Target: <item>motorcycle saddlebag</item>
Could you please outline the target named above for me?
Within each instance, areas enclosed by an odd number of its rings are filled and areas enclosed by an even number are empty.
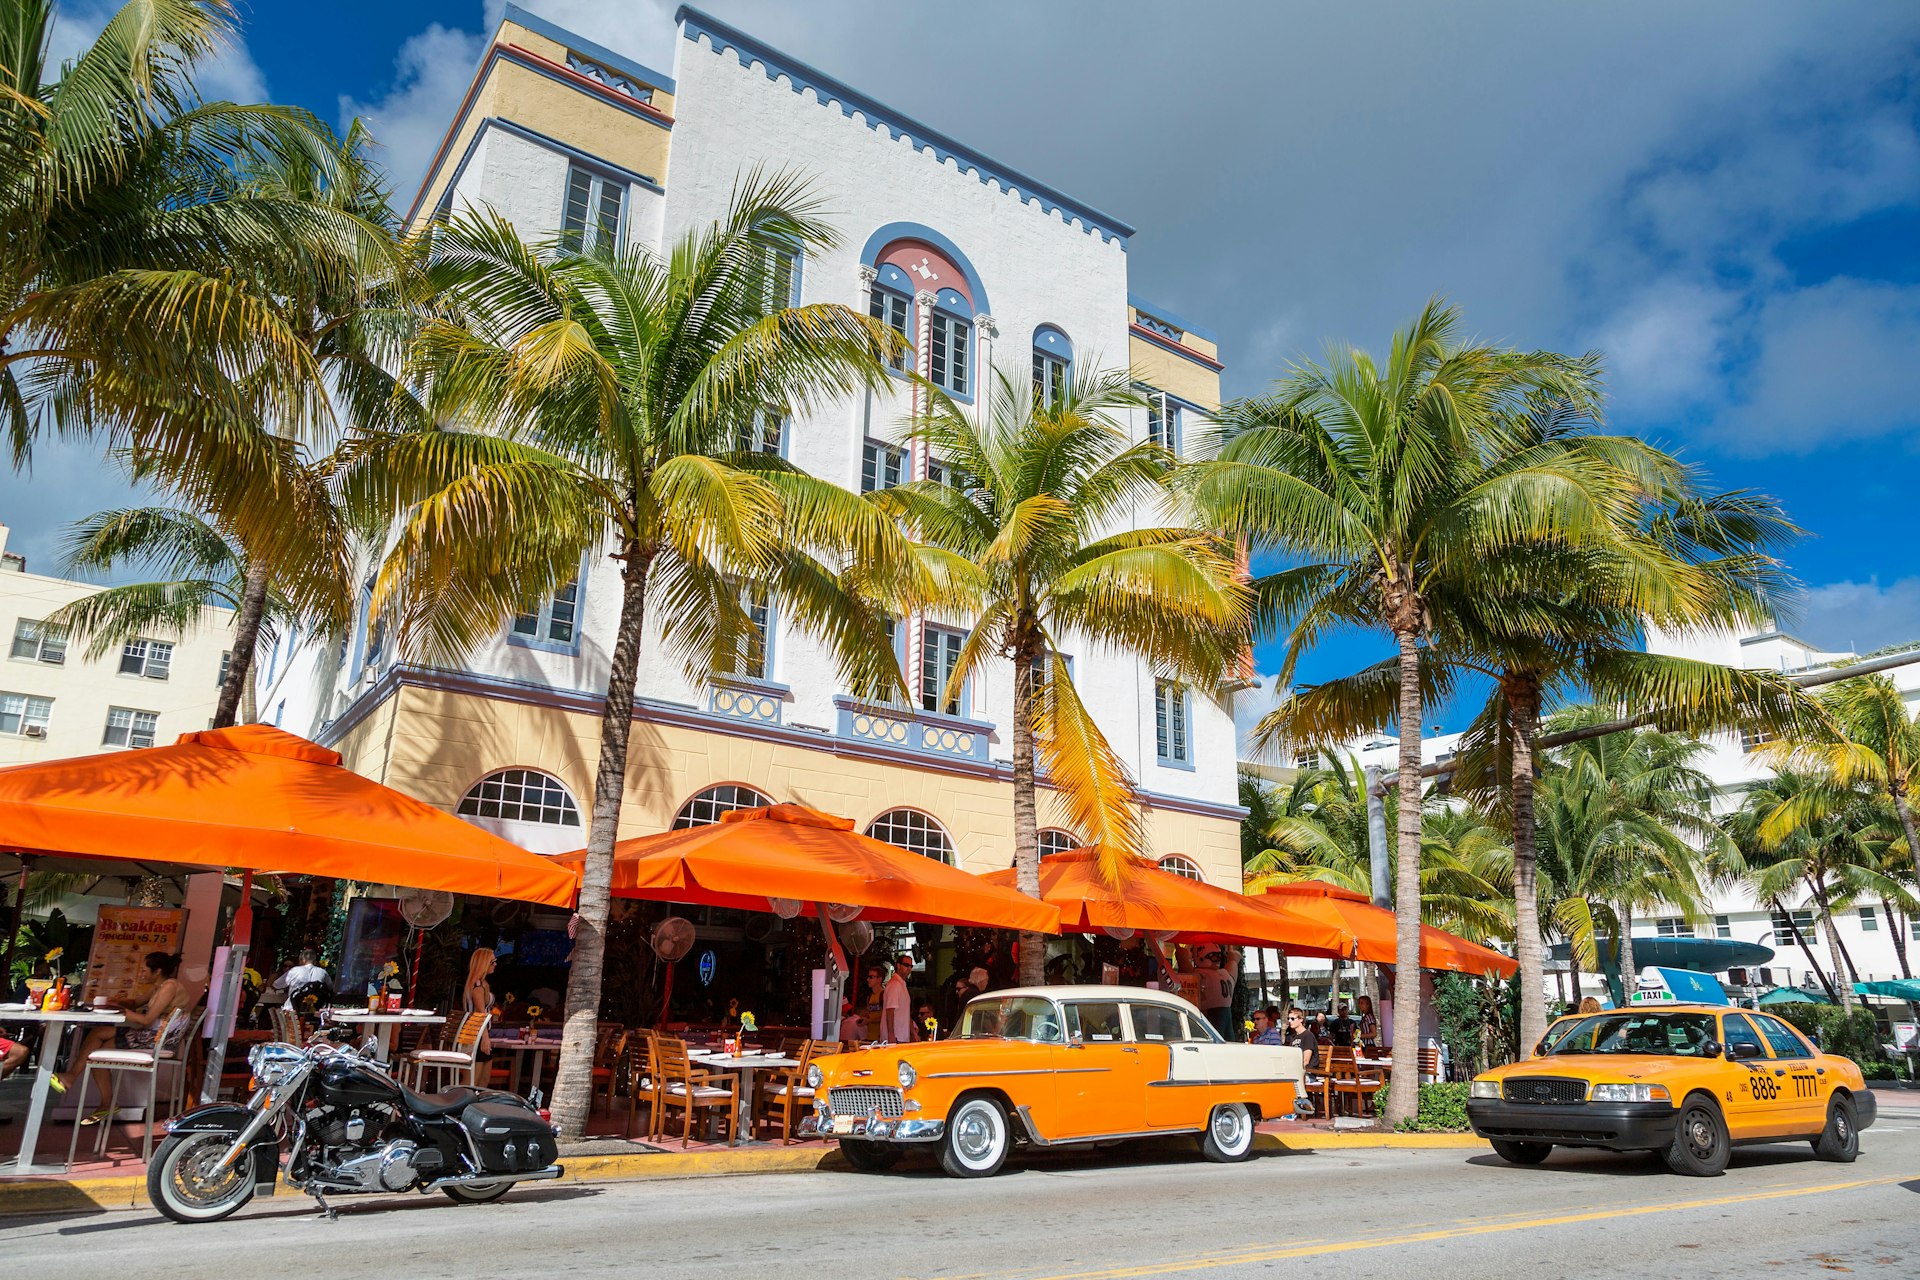
[[[557,1145],[553,1129],[534,1112],[520,1104],[488,1101],[475,1103],[465,1108],[458,1116],[478,1152],[483,1172],[529,1172],[549,1167],[557,1158]]]

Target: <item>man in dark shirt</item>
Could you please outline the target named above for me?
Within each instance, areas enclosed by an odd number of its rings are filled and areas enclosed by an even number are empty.
[[[1342,1048],[1350,1048],[1354,1045],[1355,1025],[1349,1014],[1349,1006],[1343,1002],[1337,1006],[1337,1013],[1328,1026],[1329,1038],[1334,1046]]]

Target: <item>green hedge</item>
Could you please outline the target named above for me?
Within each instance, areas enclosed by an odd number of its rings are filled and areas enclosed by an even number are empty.
[[[1404,1132],[1463,1132],[1469,1129],[1467,1106],[1470,1084],[1442,1082],[1420,1085],[1416,1116],[1398,1126]],[[1384,1115],[1391,1086],[1381,1088],[1376,1097],[1376,1115]]]
[[[1827,1052],[1851,1058],[1866,1071],[1870,1065],[1884,1060],[1880,1036],[1872,1011],[1857,1007],[1850,1012],[1836,1005],[1793,1002],[1769,1007],[1766,1012],[1781,1017],[1806,1034]]]

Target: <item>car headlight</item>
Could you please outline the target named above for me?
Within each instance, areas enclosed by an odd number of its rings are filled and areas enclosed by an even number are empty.
[[[1486,1080],[1476,1079],[1471,1082],[1470,1091],[1470,1098],[1477,1099],[1498,1099],[1502,1097],[1502,1089],[1501,1082],[1497,1080]]]
[[[1670,1102],[1670,1094],[1665,1086],[1654,1084],[1639,1084],[1613,1083],[1609,1084],[1595,1084],[1592,1088],[1589,1100],[1597,1102]]]
[[[904,1060],[900,1060],[897,1065],[897,1077],[900,1087],[904,1090],[912,1088],[917,1080],[917,1074],[911,1064]]]
[[[808,1064],[805,1077],[807,1086],[816,1090],[820,1088],[824,1078],[820,1067],[816,1064]]]

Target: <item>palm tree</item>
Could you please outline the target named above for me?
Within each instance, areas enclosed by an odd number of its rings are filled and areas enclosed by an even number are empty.
[[[1768,757],[1830,774],[1835,783],[1844,786],[1858,782],[1881,792],[1890,800],[1916,879],[1920,884],[1920,825],[1916,824],[1915,805],[1920,803],[1920,715],[1909,713],[1902,693],[1889,676],[1875,674],[1842,681],[1821,695],[1820,702],[1830,714],[1838,736],[1832,741],[1786,741],[1765,744],[1762,750]]]
[[[0,275],[0,424],[17,466],[26,465],[34,437],[51,423],[66,431],[105,432],[175,455],[252,431],[240,399],[264,407],[291,432],[327,418],[326,390],[308,354],[276,315],[263,281],[283,282],[296,273],[352,275],[366,250],[361,226],[325,206],[254,180],[262,160],[298,162],[330,175],[340,166],[337,142],[311,114],[282,107],[201,101],[194,84],[195,69],[237,35],[233,0],[129,0],[74,62],[55,69],[47,60],[57,6],[52,0],[13,0],[0,27]]]
[[[1227,405],[1220,414],[1213,457],[1194,465],[1188,485],[1209,522],[1261,550],[1276,550],[1295,562],[1258,581],[1264,626],[1289,630],[1279,680],[1288,681],[1301,654],[1332,628],[1352,626],[1389,633],[1398,655],[1391,682],[1399,739],[1395,1072],[1413,1079],[1418,1038],[1418,914],[1422,803],[1420,747],[1423,691],[1434,688],[1422,652],[1454,601],[1473,593],[1482,570],[1512,548],[1576,545],[1611,535],[1630,511],[1637,488],[1604,449],[1583,449],[1576,438],[1535,443],[1514,432],[1528,404],[1545,395],[1585,410],[1598,398],[1595,361],[1542,352],[1520,353],[1462,341],[1457,312],[1436,301],[1394,339],[1384,367],[1356,349],[1336,350],[1325,364],[1300,367],[1273,394]],[[1263,731],[1331,745],[1352,734],[1350,721],[1316,721],[1297,696],[1268,716]],[[1413,1115],[1413,1090],[1390,1096],[1387,1120],[1392,1125]]]
[[[1892,900],[1908,899],[1900,883],[1880,870],[1888,830],[1879,794],[1858,782],[1841,782],[1833,773],[1806,771],[1789,766],[1752,788],[1728,822],[1728,830],[1750,866],[1755,895],[1781,913],[1783,900],[1804,894],[1827,938],[1841,1004],[1853,1008],[1855,979],[1833,926],[1833,912],[1845,909],[1862,895],[1871,894]],[[1809,948],[1808,956],[1818,972],[1819,965]]]
[[[911,558],[895,524],[856,496],[738,443],[761,414],[804,413],[827,399],[886,384],[899,338],[843,305],[784,306],[773,284],[783,254],[821,251],[835,239],[803,185],[788,177],[752,178],[740,185],[722,222],[687,233],[665,256],[640,246],[580,252],[524,245],[506,220],[490,212],[461,218],[435,231],[428,271],[446,314],[425,323],[408,365],[435,427],[378,438],[348,470],[346,490],[357,510],[398,516],[398,530],[379,569],[372,605],[400,649],[433,657],[459,654],[498,633],[504,619],[573,578],[588,550],[605,545],[620,568],[621,604],[609,669],[553,1112],[564,1132],[577,1136],[587,1119],[613,850],[618,834],[643,637],[656,633],[697,678],[727,666],[753,625],[741,601],[748,580],[778,592],[788,617],[832,643],[857,691],[902,688],[880,613],[844,586],[837,566],[859,564],[867,590],[892,593]]]
[[[1184,527],[1112,528],[1161,498],[1174,458],[1158,444],[1131,443],[1116,414],[1138,402],[1123,372],[1081,372],[1054,396],[1037,396],[1025,380],[999,373],[989,380],[983,414],[977,417],[934,388],[909,437],[958,471],[956,483],[922,480],[873,494],[877,508],[904,521],[930,546],[944,551],[955,592],[972,600],[971,623],[941,697],[950,699],[987,660],[1004,657],[1013,664],[1012,776],[1016,882],[1023,892],[1039,897],[1036,764],[1042,758],[1078,832],[1099,853],[1103,874],[1115,884],[1147,844],[1131,776],[1082,701],[1066,652],[1089,645],[1141,657],[1166,679],[1203,688],[1215,686],[1244,654],[1251,607],[1232,546],[1217,536]],[[1033,933],[1020,939],[1022,982],[1044,984],[1045,938]]]

